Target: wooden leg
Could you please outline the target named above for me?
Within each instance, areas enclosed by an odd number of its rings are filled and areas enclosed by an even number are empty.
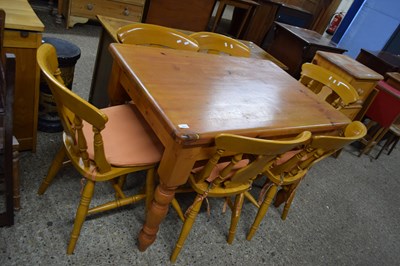
[[[286,202],[289,196],[288,190],[287,187],[282,187],[278,192],[277,194],[273,206],[274,204],[274,207],[278,208],[282,203]]]
[[[260,207],[254,222],[247,236],[247,240],[251,240],[259,226],[261,222],[268,210],[269,206],[271,203],[277,191],[277,186],[274,184],[272,184],[267,193],[267,195],[265,199]]]
[[[61,24],[62,22],[62,18],[63,0],[58,0],[58,4],[56,18],[55,22],[58,24]]]
[[[18,210],[21,208],[20,201],[20,187],[19,168],[19,158],[18,145],[14,145],[16,146],[13,146],[13,200],[14,210]]]
[[[400,136],[395,136],[395,140],[391,143],[391,146],[388,152],[388,154],[389,156],[399,141],[400,137]]]
[[[281,217],[282,220],[285,220],[287,217],[288,212],[290,208],[292,202],[294,198],[296,191],[296,190],[300,183],[300,181],[296,183],[291,185],[291,186],[288,193],[288,197],[285,203],[285,204]]]
[[[211,31],[214,32],[216,32],[218,25],[221,19],[226,6],[225,2],[224,1],[220,1],[219,4],[215,17],[214,23]]]
[[[127,174],[126,176],[126,174],[121,176],[120,176],[117,181],[118,185],[122,190],[124,185],[125,185],[126,181]]]
[[[195,199],[193,207],[190,211],[183,225],[180,235],[172,254],[170,258],[171,262],[175,262],[182,248],[187,237],[190,232],[196,217],[200,209],[202,203],[204,199],[201,195],[197,195]]]
[[[172,207],[174,208],[182,222],[186,221],[185,220],[185,218],[180,206],[178,202],[175,197],[174,197],[171,203]]]
[[[46,191],[48,187],[51,183],[63,163],[63,161],[66,155],[66,152],[64,146],[61,147],[61,148],[56,155],[56,156],[53,161],[52,164],[49,169],[48,173],[46,177],[43,181],[38,191],[38,194],[41,195]]]
[[[122,199],[126,198],[126,196],[122,190],[122,186],[120,186],[118,181],[120,180],[113,179],[115,180],[110,180],[112,186],[115,192],[115,198],[118,199]]]
[[[231,245],[234,239],[237,226],[237,225],[239,221],[242,208],[244,199],[244,193],[240,193],[242,194],[237,195],[235,199],[235,202],[233,210],[232,209],[231,223],[227,242]]]
[[[161,222],[165,217],[168,211],[169,205],[173,199],[175,194],[176,187],[166,187],[160,180],[160,183],[155,190],[154,197],[150,208],[147,213],[145,223],[139,234],[139,250],[143,252],[155,241],[159,226]]]
[[[154,190],[155,186],[154,182],[155,177],[154,174],[155,170],[156,169],[152,168],[147,171],[145,188],[146,200],[146,212],[150,209],[151,205],[154,195]]]
[[[87,214],[91,215],[95,213],[103,212],[131,204],[134,204],[146,198],[146,194],[139,194],[115,200],[90,209]]]
[[[86,184],[82,193],[81,199],[77,211],[73,228],[71,235],[69,244],[67,250],[67,254],[72,254],[74,251],[78,237],[79,237],[81,229],[87,215],[89,207],[94,191],[95,182],[91,180],[87,179]]]

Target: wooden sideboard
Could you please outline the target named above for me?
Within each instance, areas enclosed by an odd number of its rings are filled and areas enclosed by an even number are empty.
[[[14,101],[14,118],[13,131],[20,144],[19,149],[36,151],[37,129],[38,109],[40,70],[36,62],[36,55],[37,49],[41,44],[44,26],[35,13],[29,4],[27,0],[0,0],[0,8],[4,9],[6,13],[6,19],[4,35],[4,51],[7,53],[13,53],[16,57],[16,75]]]
[[[327,51],[341,54],[347,50],[338,47],[336,43],[314,31],[282,23],[275,22],[274,34],[274,38],[271,45],[267,51],[269,53],[288,67],[289,69],[288,73],[297,79],[300,77],[302,63],[311,62],[314,56],[317,51]]]
[[[356,59],[358,61],[375,71],[384,76],[388,72],[395,72],[400,70],[400,55],[396,55],[385,51],[370,51],[372,50],[361,49]]]
[[[175,28],[192,31],[205,31],[206,29],[215,4],[216,0],[146,0],[146,7],[143,22]]]
[[[90,19],[96,19],[96,15],[104,15],[112,17],[117,18],[138,22],[142,21],[143,12],[146,0],[59,0],[58,4],[60,5],[62,10],[63,10],[63,14],[67,21],[66,22],[67,28],[72,27],[77,23],[86,23]]]

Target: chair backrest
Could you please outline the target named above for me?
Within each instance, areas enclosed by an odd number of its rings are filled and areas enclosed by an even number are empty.
[[[309,141],[311,136],[311,132],[305,131],[293,139],[281,140],[270,140],[246,137],[229,134],[221,134],[216,137],[215,141],[216,147],[216,151],[196,178],[196,182],[203,182],[210,176],[222,157],[227,155],[231,156],[231,160],[221,169],[217,178],[212,181],[212,185],[222,185],[226,187],[233,187],[245,184],[250,184],[263,170],[266,164],[277,156]],[[235,165],[238,165],[244,159],[249,159],[249,163],[235,171]]]
[[[355,88],[342,78],[334,73],[320,66],[314,64],[308,63],[303,63],[302,68],[300,82],[305,85],[311,90],[333,106],[337,109],[340,109],[346,106],[359,100],[359,96]]]
[[[100,132],[104,129],[109,118],[97,108],[86,101],[74,93],[65,86],[61,76],[61,72],[58,65],[56,50],[52,45],[46,43],[41,45],[37,52],[37,60],[40,68],[50,88],[56,103],[59,116],[63,125],[64,131],[68,139],[68,153],[76,157],[81,158],[86,168],[90,167],[91,163],[88,156],[87,149],[87,141],[84,136],[82,129],[82,122],[85,121],[92,125],[94,134],[93,140],[94,152],[94,160],[98,173],[103,173],[108,171],[112,168],[107,161],[104,152],[102,137]]]
[[[362,138],[367,134],[367,130],[364,124],[358,121],[353,121],[345,128],[341,136],[337,136],[321,135],[312,137],[310,143],[306,145],[303,149],[299,150],[288,160],[280,164],[271,163],[267,171],[270,172],[269,177],[271,177],[271,174],[276,177],[281,177],[284,175],[288,178],[297,176],[295,175],[303,175],[312,165],[331,155],[338,150],[351,143]]]
[[[189,35],[198,42],[199,46],[199,51],[204,51],[208,53],[215,54],[227,54],[233,56],[246,57],[250,57],[251,52],[249,47],[239,41],[224,35],[216,33],[210,32],[199,32]]]
[[[117,30],[117,35],[119,42],[126,44],[146,45],[151,46],[170,48],[174,49],[194,51],[198,51],[199,47],[196,41],[187,35],[181,32],[174,29],[157,25],[142,23],[137,23],[133,24],[130,24],[122,27]]]

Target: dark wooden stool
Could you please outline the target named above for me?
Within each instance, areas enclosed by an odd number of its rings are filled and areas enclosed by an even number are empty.
[[[237,39],[241,35],[243,31],[245,26],[253,13],[255,9],[259,4],[257,2],[249,0],[220,0],[218,8],[216,14],[213,26],[212,27],[212,32],[216,32],[218,25],[220,22],[226,6],[229,5],[233,6],[236,8],[244,9],[245,11],[245,15],[235,36]]]

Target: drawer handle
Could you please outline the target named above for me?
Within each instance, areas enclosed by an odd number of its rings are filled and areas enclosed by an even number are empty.
[[[88,3],[90,4],[87,4],[87,9],[89,10],[93,10],[93,6],[94,7],[92,3]]]
[[[129,16],[130,12],[129,12],[128,8],[125,8],[123,12],[123,13],[125,16]]]

